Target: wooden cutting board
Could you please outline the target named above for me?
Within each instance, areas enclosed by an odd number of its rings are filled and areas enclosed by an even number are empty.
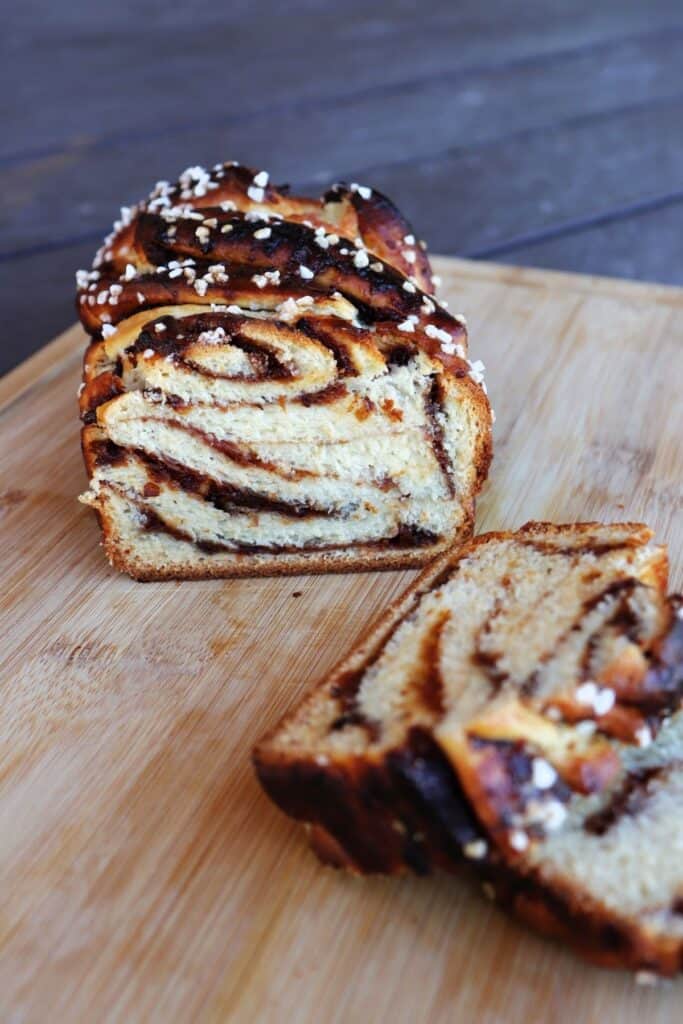
[[[413,573],[397,573],[197,583],[136,584],[112,571],[103,558],[94,516],[74,500],[84,485],[75,404],[83,337],[76,326],[0,382],[0,518],[3,556],[0,728],[0,1017],[13,1023],[53,1021],[426,1022],[680,1022],[683,982],[643,989],[629,976],[593,968],[508,920],[463,880],[445,877],[417,880],[355,879],[321,867],[307,850],[302,832],[263,797],[249,765],[251,744],[355,641],[371,617],[401,591]],[[473,358],[484,358],[497,417],[492,475],[480,503],[479,529],[515,527],[528,519],[647,519],[670,545],[673,585],[683,584],[682,454],[683,292],[659,287],[443,260],[438,265],[452,308],[469,316]]]

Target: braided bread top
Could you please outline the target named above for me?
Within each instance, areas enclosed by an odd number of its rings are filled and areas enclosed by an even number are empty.
[[[160,181],[146,201],[124,210],[97,254],[91,271],[77,271],[78,309],[83,326],[98,341],[113,340],[124,320],[132,326],[138,313],[192,305],[213,316],[207,330],[219,331],[223,318],[254,311],[305,333],[314,320],[324,327],[329,348],[337,336],[344,351],[350,338],[371,330],[374,343],[400,343],[408,350],[419,348],[459,378],[467,378],[485,391],[481,362],[468,362],[466,325],[463,316],[453,316],[434,298],[432,274],[423,243],[417,243],[407,221],[388,199],[375,190],[355,184],[333,186],[319,200],[290,196],[286,187],[274,187],[265,171],[257,172],[234,163],[218,164],[209,172],[195,166],[185,171],[175,185]],[[86,357],[86,383],[92,378]]]

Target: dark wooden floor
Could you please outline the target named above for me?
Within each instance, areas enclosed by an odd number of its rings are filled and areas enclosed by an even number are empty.
[[[679,0],[495,0],[347,0],[342,4],[308,0],[217,3],[213,0],[123,0],[107,5],[89,0],[30,0],[4,8],[0,44],[0,124],[0,299],[6,316],[0,372],[20,360],[73,320],[73,270],[86,263],[120,207],[141,197],[157,179],[173,177],[187,165],[233,158],[269,170],[276,180],[317,189],[338,178],[368,182],[396,198],[435,252],[683,284],[683,2]]]

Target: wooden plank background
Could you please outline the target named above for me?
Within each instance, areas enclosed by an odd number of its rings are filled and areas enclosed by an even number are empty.
[[[74,500],[86,482],[77,441],[76,395],[84,338],[75,328],[0,382],[0,526],[3,542],[0,594],[0,1018],[10,1024],[79,1024],[99,1021],[222,1024],[415,1024],[681,1024],[682,980],[641,989],[628,974],[588,967],[564,949],[529,933],[483,900],[473,883],[454,878],[360,880],[321,867],[306,848],[301,828],[274,809],[258,786],[248,760],[252,745],[339,657],[414,574],[405,573],[138,585],[107,567],[93,515]],[[672,587],[683,586],[682,451],[683,292],[674,289],[439,259],[445,295],[469,316],[474,356],[483,358],[496,411],[494,464],[479,506],[478,529],[513,528],[529,518],[646,518],[670,547]]]
[[[0,373],[23,358],[73,319],[73,270],[86,263],[121,205],[136,201],[159,178],[172,177],[189,164],[235,158],[271,170],[275,179],[318,190],[337,178],[367,181],[396,198],[435,252],[674,283],[683,283],[683,10],[679,0],[443,0],[383,0],[335,5],[319,0],[160,3],[156,0],[122,0],[112,6],[83,0],[31,0],[4,10],[0,46],[0,300],[8,329],[0,353]]]

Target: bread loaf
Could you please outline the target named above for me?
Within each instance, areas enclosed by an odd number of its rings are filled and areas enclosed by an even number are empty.
[[[161,182],[148,200],[124,215],[98,255],[92,272],[79,272],[78,312],[92,339],[85,356],[81,399],[82,443],[90,484],[83,500],[99,513],[107,556],[115,566],[142,580],[416,566],[472,532],[475,497],[486,475],[491,454],[491,416],[479,365],[468,361],[465,321],[450,315],[433,296],[430,264],[403,217],[383,195],[359,185],[337,186],[319,200],[294,197],[268,183],[268,175],[227,163],[208,172],[191,167],[174,186]]]

